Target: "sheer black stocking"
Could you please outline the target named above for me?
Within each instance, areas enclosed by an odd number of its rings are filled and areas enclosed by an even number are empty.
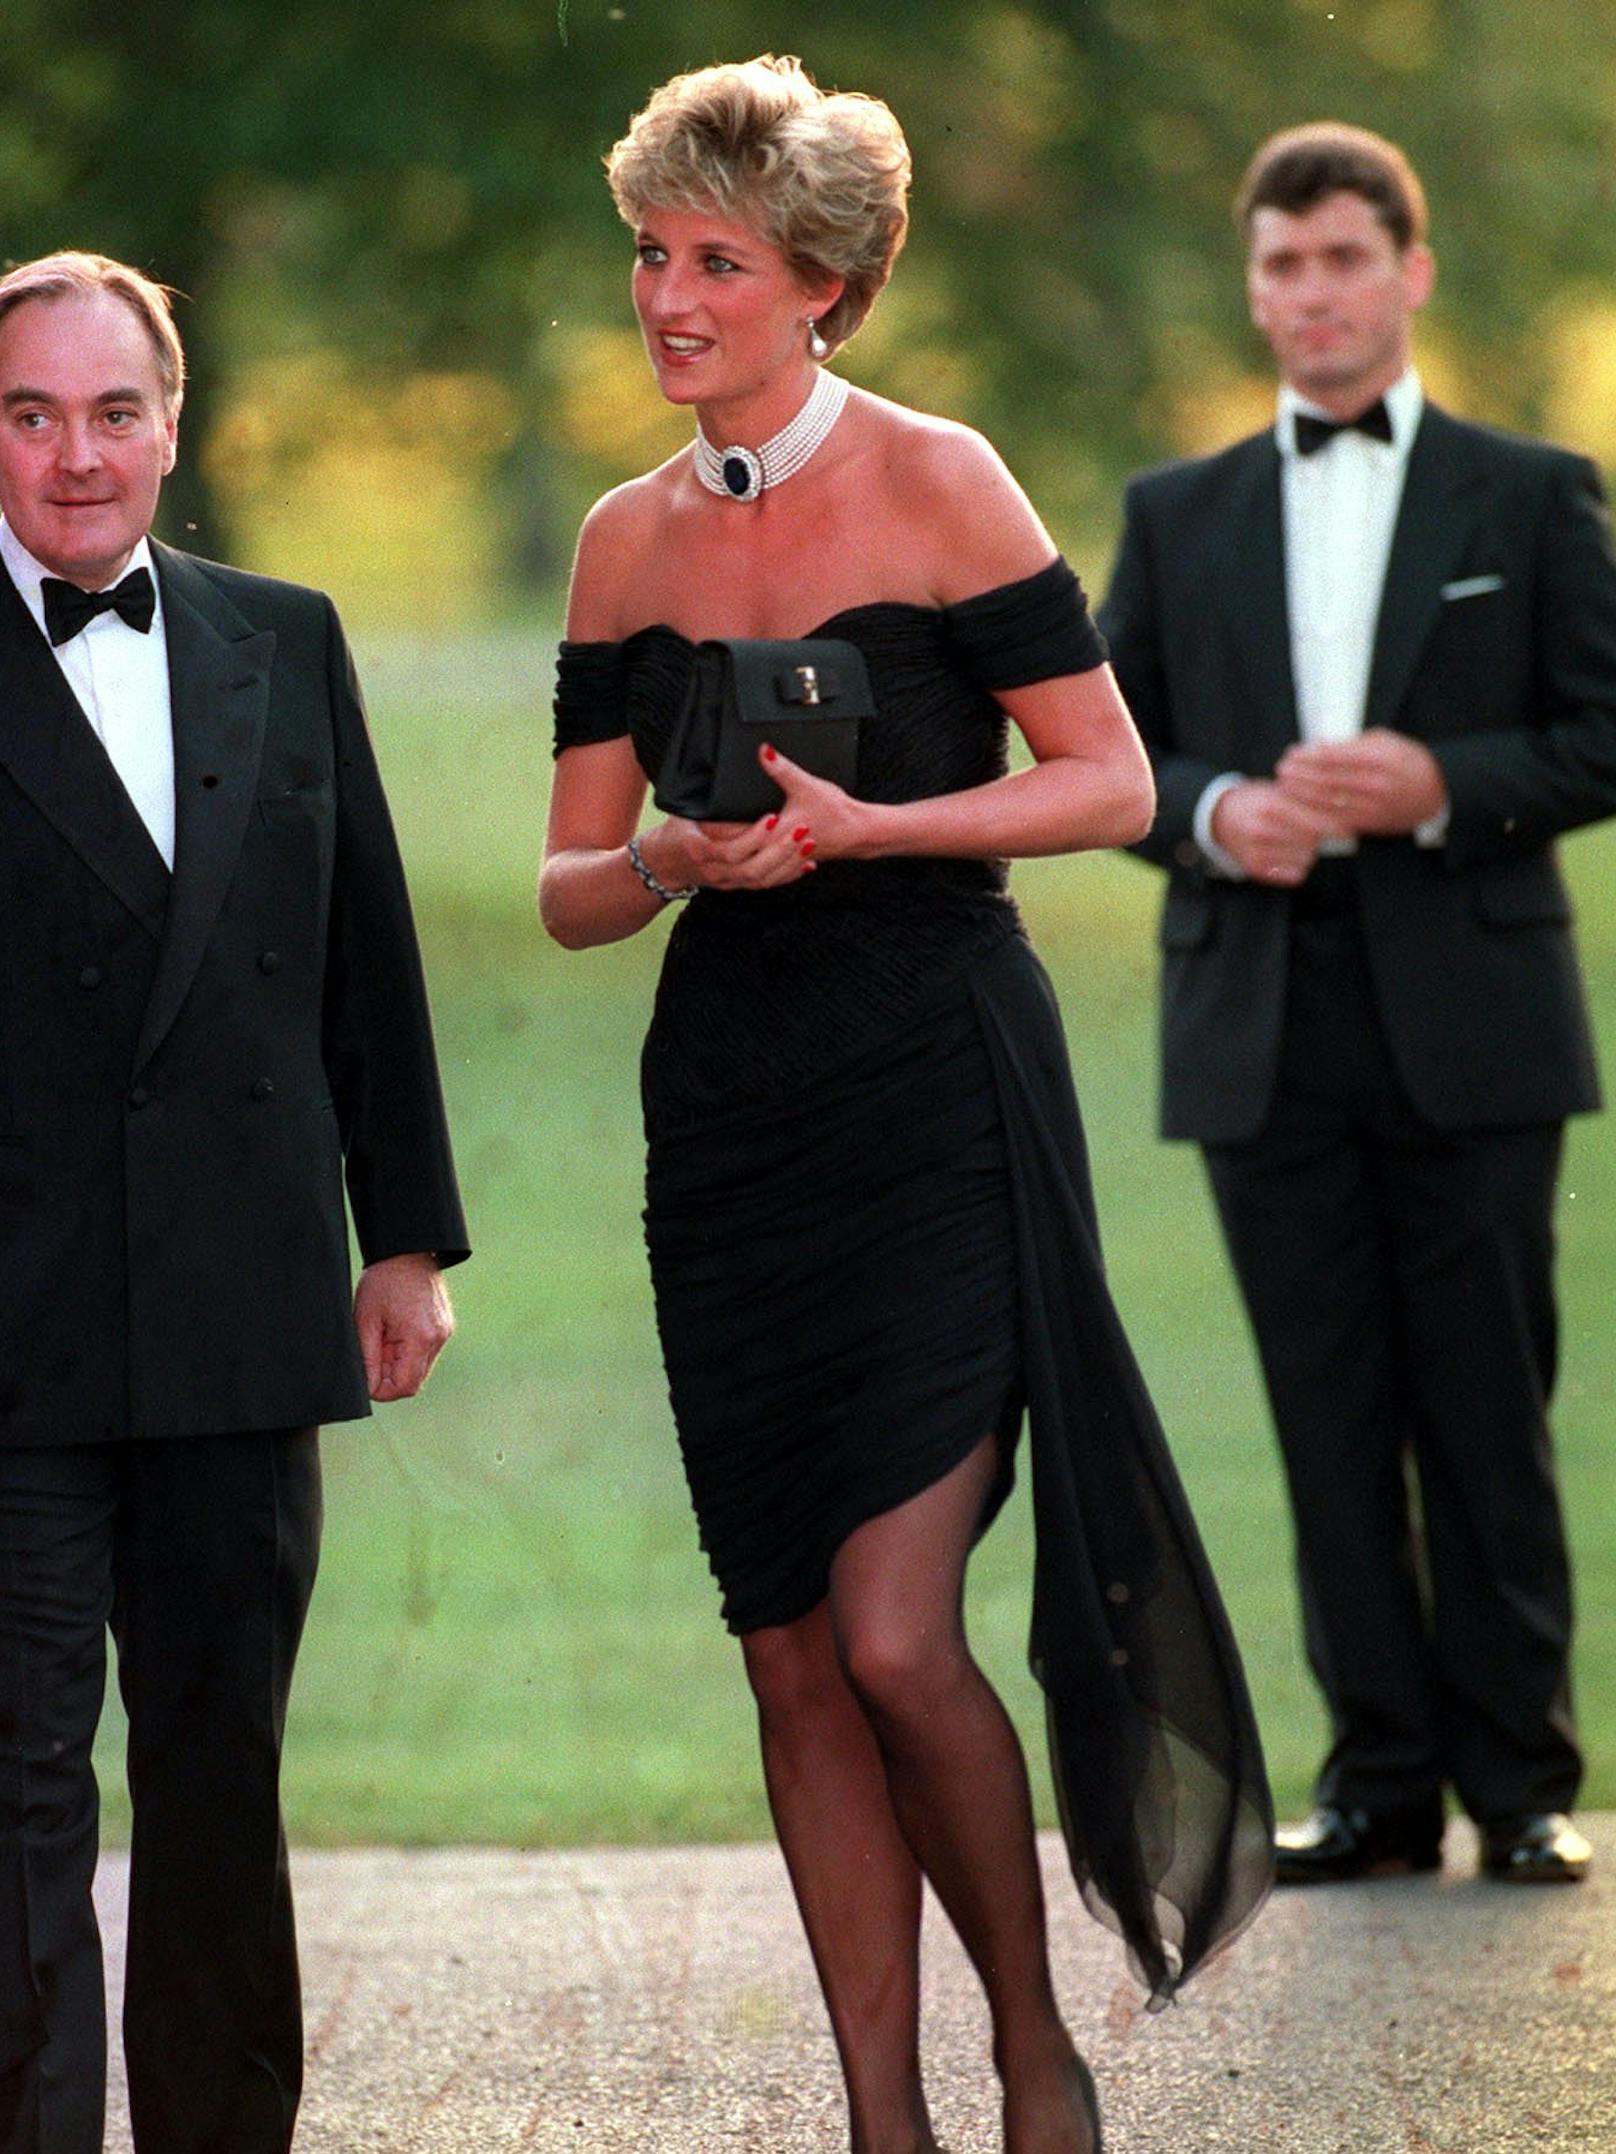
[[[748,1635],[743,1644],[762,1722],[765,1769],[774,1814],[848,2078],[854,2154],[901,2154],[933,2148],[917,2064],[919,1874],[928,1877],[984,1984],[993,2021],[995,2060],[1004,2083],[1006,2154],[1090,2154],[1093,2142],[1072,2049],[1053,1998],[1025,1763],[1010,1719],[968,1652],[962,1613],[963,1576],[972,1535],[996,1466],[991,1438],[928,1491],[857,1529],[836,1554],[827,1601],[798,1623]]]
[[[827,1603],[794,1624],[749,1633],[743,1641],[748,1673],[757,1700],[766,1784],[776,1828],[824,1994],[847,2086],[853,2154],[931,2154],[935,2147],[922,2090],[917,2044],[921,1874],[894,1816],[878,1746],[836,1657]]]

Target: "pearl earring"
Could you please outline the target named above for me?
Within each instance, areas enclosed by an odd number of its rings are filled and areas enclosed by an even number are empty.
[[[820,333],[818,322],[811,318],[807,321],[808,335],[808,349],[810,357],[816,361],[823,361],[829,354],[829,346]]]

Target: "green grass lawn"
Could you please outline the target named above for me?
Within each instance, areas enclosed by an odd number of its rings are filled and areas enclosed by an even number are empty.
[[[515,641],[454,667],[432,654],[371,672],[375,724],[417,896],[477,1259],[454,1277],[461,1331],[424,1398],[326,1435],[326,1550],[293,1708],[285,1781],[290,1829],[300,1841],[634,1841],[752,1836],[768,1830],[741,1667],[694,1536],[657,1360],[641,1247],[636,1062],[663,930],[619,948],[569,956],[543,941],[530,907],[548,759],[548,683]],[[1288,1522],[1252,1358],[1193,1152],[1154,1139],[1154,874],[1128,861],[1104,858],[1025,865],[1016,886],[1062,997],[1091,1138],[1114,1288],[1163,1414],[1246,1652],[1281,1807],[1302,1803],[1323,1727],[1298,1648]],[[1566,1351],[1556,1428],[1580,1577],[1579,1688],[1595,1804],[1616,1805],[1616,1545],[1608,1403],[1616,1393],[1616,1338],[1605,1314],[1616,1246],[1616,1181],[1609,1126],[1595,1119],[1575,1128],[1561,1211]],[[974,1561],[972,1635],[1022,1726],[1044,1794],[1040,1705],[1023,1663],[1030,1556],[1024,1488]],[[1616,1070],[1616,832],[1592,832],[1567,846],[1609,1070]],[[110,1833],[126,1831],[114,1710],[100,1744]]]

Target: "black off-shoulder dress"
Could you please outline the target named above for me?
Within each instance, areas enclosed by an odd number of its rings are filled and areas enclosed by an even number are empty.
[[[834,1552],[857,1525],[932,1485],[994,1429],[1002,1467],[983,1527],[1007,1493],[1022,1411],[1029,1420],[1036,1559],[1030,1652],[1046,1698],[1054,1782],[1075,1877],[1091,1909],[1121,1933],[1152,1999],[1160,2001],[1256,1911],[1270,1878],[1272,1817],[1260,1748],[1238,1655],[1164,1440],[1105,1284],[1079,1114],[1058,1009],[995,861],[828,861],[788,889],[759,893],[698,892],[670,935],[642,1063],[649,1250],[669,1389],[703,1542],[736,1632],[797,1619],[823,1598]],[[867,659],[878,715],[861,729],[856,793],[893,803],[986,783],[1006,769],[1007,723],[993,692],[1092,667],[1105,656],[1071,571],[1058,561],[1034,576],[941,610],[884,601],[845,611],[811,632],[855,641]],[[695,660],[691,642],[660,625],[616,643],[563,644],[557,689],[556,749],[627,735],[654,779]]]

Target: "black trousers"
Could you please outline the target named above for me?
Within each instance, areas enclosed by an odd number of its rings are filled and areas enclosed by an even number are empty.
[[[317,1431],[312,1430],[0,1451],[0,2154],[102,2154],[107,2020],[100,1946],[90,1894],[97,1853],[97,1793],[90,1753],[104,1694],[109,1627],[129,1722],[128,1774],[133,1810],[124,2035],[135,2143],[141,2154],[287,2154],[303,2074],[301,2008],[286,1851],[279,1810],[279,1763],[291,1674],[316,1571],[321,1514]]]
[[[1568,1559],[1553,1472],[1546,1412],[1556,1369],[1553,1212],[1561,1127],[1437,1133],[1412,1110],[1383,1036],[1357,922],[1349,908],[1336,917],[1296,918],[1280,1078],[1273,1113],[1256,1141],[1206,1150],[1210,1180],[1258,1346],[1292,1497],[1307,1656],[1328,1704],[1334,1738],[1318,1779],[1318,1799],[1379,1814],[1433,1804],[1448,1783],[1478,1820],[1571,1806],[1582,1770],[1570,1709],[1571,1598]]]

